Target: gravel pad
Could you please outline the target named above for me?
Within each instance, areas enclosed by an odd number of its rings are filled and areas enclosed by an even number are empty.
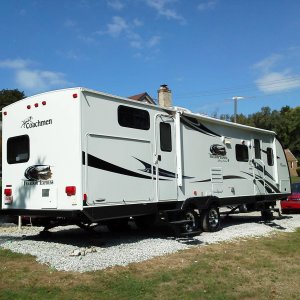
[[[96,233],[89,233],[75,226],[58,227],[51,230],[50,236],[44,236],[38,235],[42,228],[25,226],[20,230],[15,226],[9,226],[3,223],[0,227],[0,246],[18,253],[29,254],[35,256],[38,262],[44,263],[58,270],[82,272],[99,270],[118,265],[124,266],[134,262],[140,262],[158,256],[164,255],[193,247],[200,247],[205,245],[227,241],[239,240],[250,237],[257,237],[269,235],[275,232],[291,232],[300,227],[300,215],[289,215],[267,222],[262,222],[259,214],[252,214],[240,215],[231,217],[222,221],[223,227],[219,232],[209,233],[204,233],[193,238],[172,238],[169,233],[164,230],[157,229],[150,232],[140,231],[134,228],[128,232],[111,233],[104,227],[98,227]]]

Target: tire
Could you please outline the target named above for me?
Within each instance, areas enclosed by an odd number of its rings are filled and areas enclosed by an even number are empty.
[[[215,232],[220,230],[221,226],[221,220],[219,210],[216,206],[211,206],[211,207],[207,209],[202,211],[200,218],[200,220],[201,226],[203,231],[208,232]]]
[[[154,226],[155,223],[157,219],[157,215],[156,214],[152,214],[150,215],[138,216],[134,217],[134,219],[136,226],[140,229],[148,229]]]
[[[185,213],[185,220],[190,221],[192,222],[187,224],[183,225],[183,233],[190,234],[188,233],[193,234],[193,232],[198,232],[200,229],[200,219],[198,214],[195,210],[191,209],[187,209]]]

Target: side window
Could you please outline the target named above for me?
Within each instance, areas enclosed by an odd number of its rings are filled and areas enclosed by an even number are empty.
[[[236,159],[237,161],[248,162],[249,160],[248,147],[246,145],[236,144],[235,148],[236,154]]]
[[[254,145],[255,155],[255,159],[261,159],[261,153],[260,140],[256,139],[254,139]]]
[[[172,144],[171,129],[171,125],[167,123],[162,123],[164,122],[160,123],[160,146],[161,150],[167,152],[171,152],[172,150]]]
[[[29,160],[29,154],[30,156],[29,147],[29,136],[27,135],[22,135],[20,136],[12,137],[7,140],[7,162],[10,164],[14,164],[26,162]]]
[[[119,106],[118,109],[118,122],[120,126],[125,127],[143,130],[149,130],[150,126],[150,119],[149,112],[145,110],[135,108],[126,106]]]
[[[267,150],[267,161],[269,166],[273,166],[274,164],[274,160],[273,149],[268,147]]]

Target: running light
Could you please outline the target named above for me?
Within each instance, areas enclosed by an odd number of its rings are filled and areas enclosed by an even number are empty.
[[[83,201],[86,202],[87,200],[87,194],[85,192],[83,195]]]
[[[71,196],[76,194],[76,187],[74,186],[67,186],[65,189],[65,191],[67,195],[67,196]]]
[[[12,196],[12,189],[6,188],[4,190],[4,195],[10,197],[8,196]]]

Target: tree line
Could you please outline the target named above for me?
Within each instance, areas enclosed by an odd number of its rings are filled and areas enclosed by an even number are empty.
[[[278,110],[273,110],[269,107],[262,107],[260,111],[249,115],[239,114],[237,116],[237,123],[251,126],[268,130],[271,130],[276,132],[279,139],[285,148],[289,148],[295,156],[299,159],[300,157],[300,106],[293,108],[289,106],[285,106]],[[219,118],[225,120],[229,121],[233,121],[234,117],[228,114],[224,115],[224,114],[219,116]]]

